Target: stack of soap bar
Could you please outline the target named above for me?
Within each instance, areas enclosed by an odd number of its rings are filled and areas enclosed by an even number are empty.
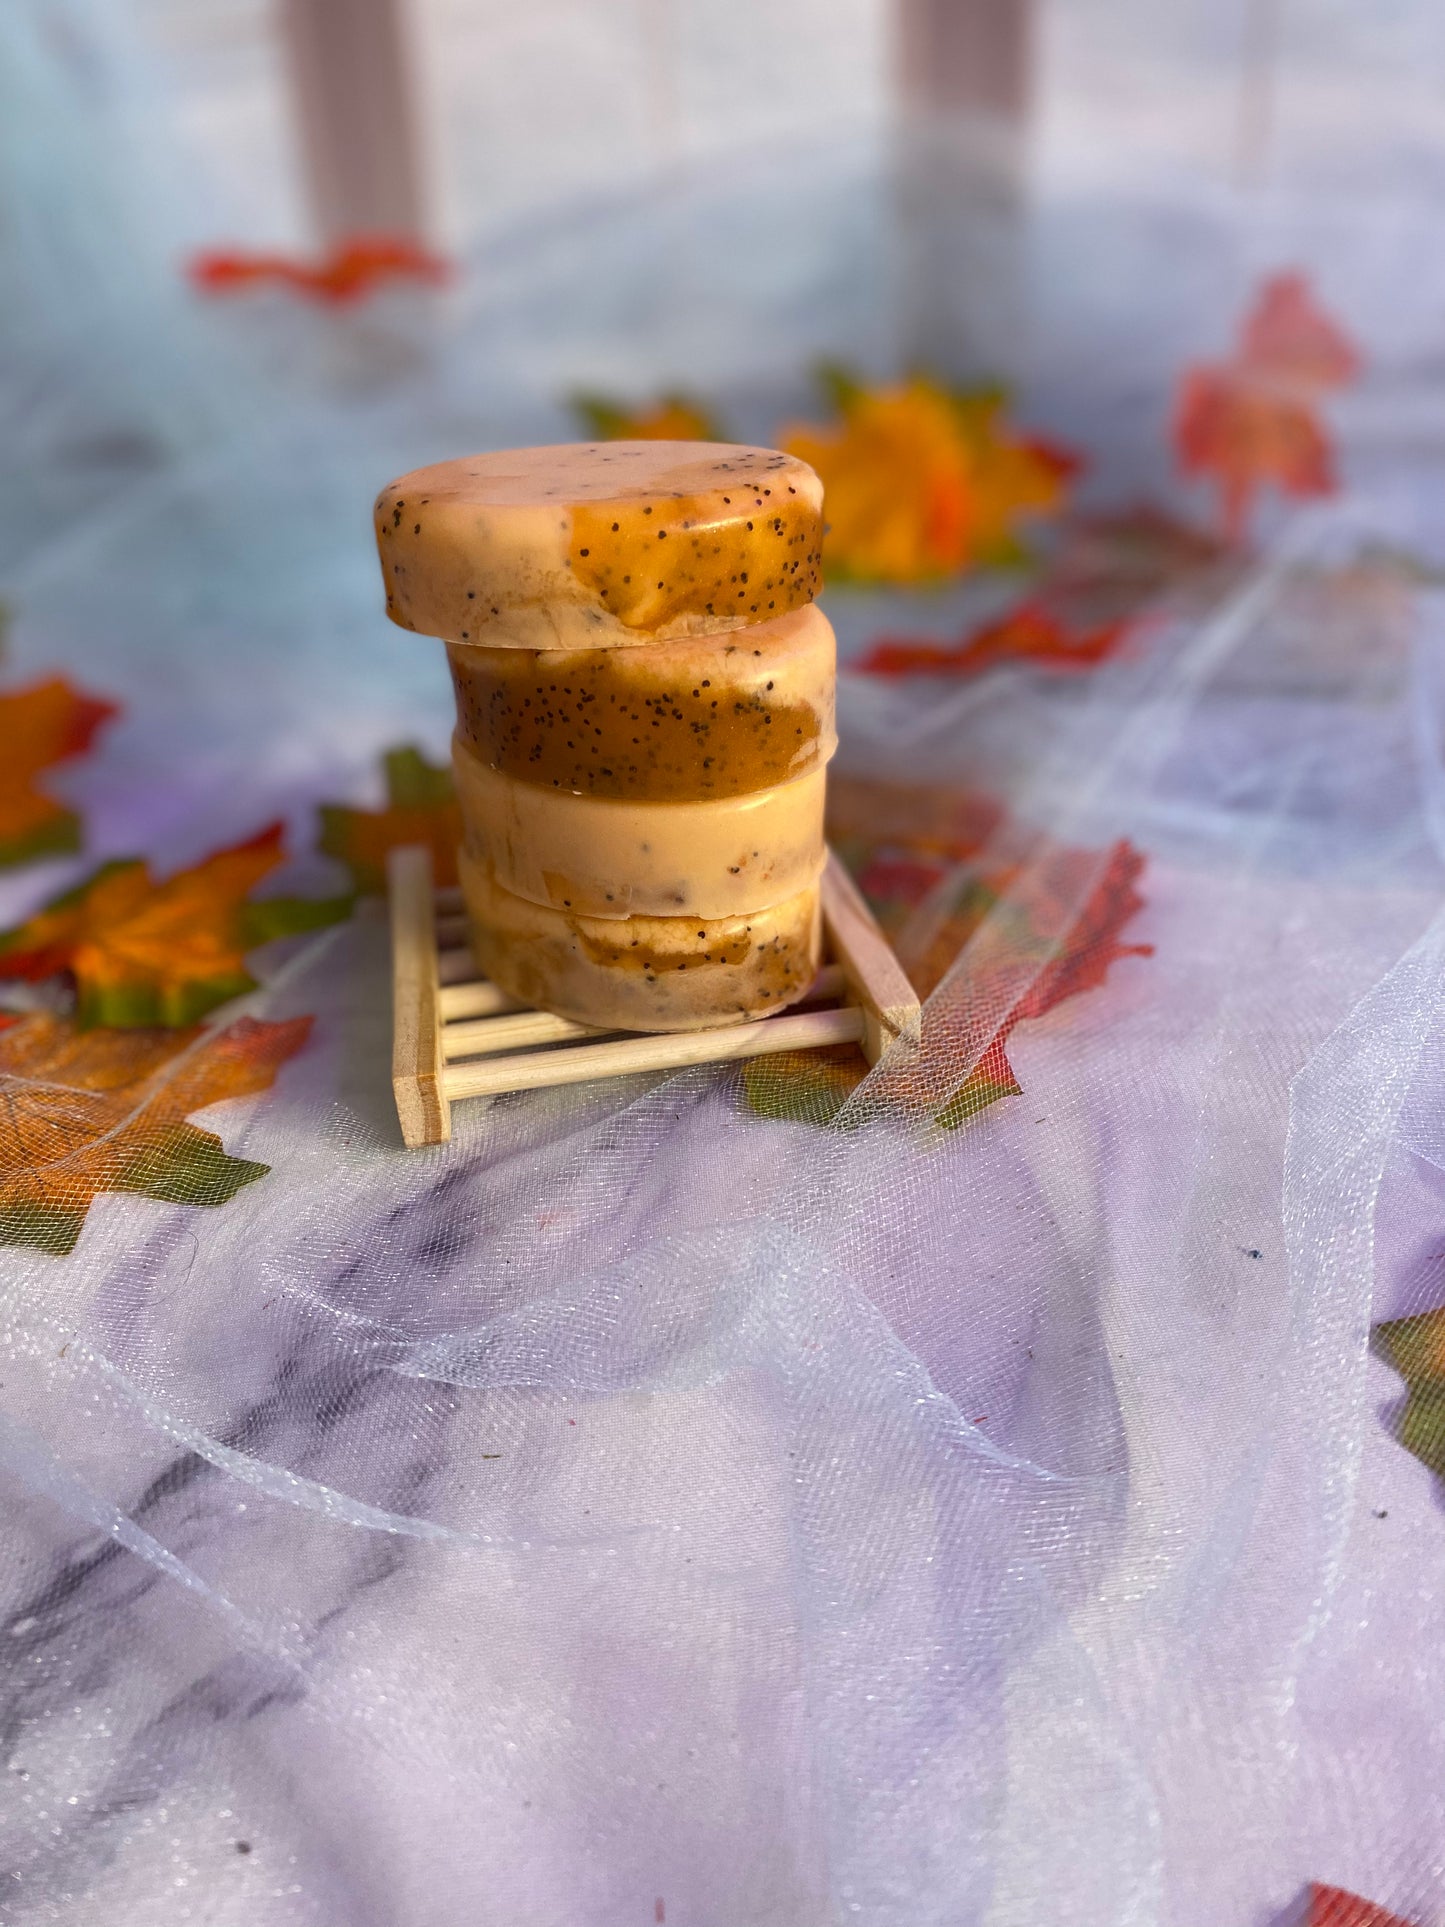
[[[379,497],[375,516],[390,616],[401,625],[445,637],[458,704],[454,756],[465,841],[460,870],[478,961],[492,979],[524,1001],[597,1026],[642,1030],[702,1028],[769,1014],[797,999],[818,968],[825,770],[834,749],[835,638],[813,600],[819,585],[821,487],[810,469],[782,453],[730,445],[646,442],[578,445],[465,458],[408,474]]]

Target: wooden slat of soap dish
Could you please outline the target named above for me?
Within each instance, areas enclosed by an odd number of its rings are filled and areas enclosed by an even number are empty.
[[[432,887],[430,854],[423,846],[394,850],[389,860],[393,978],[393,1087],[404,1140],[410,1148],[449,1139],[451,1104],[463,1098],[666,1069],[856,1042],[874,1063],[894,1039],[916,1030],[919,1006],[911,986],[851,878],[830,852],[821,887],[825,941],[830,957],[801,1004],[777,1015],[713,1030],[647,1034],[608,1032],[527,1008],[475,974],[459,891]]]

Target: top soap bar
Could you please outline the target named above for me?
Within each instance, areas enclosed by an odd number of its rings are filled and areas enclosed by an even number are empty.
[[[812,601],[821,587],[822,488],[808,465],[777,451],[740,445],[690,442],[626,441],[533,448],[460,458],[414,471],[388,486],[376,501],[375,520],[390,618],[401,626],[463,644],[573,649],[627,645],[722,632],[771,620]]]

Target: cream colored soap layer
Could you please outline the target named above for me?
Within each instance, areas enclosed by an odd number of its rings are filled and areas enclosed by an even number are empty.
[[[821,953],[821,914],[817,885],[770,910],[739,919],[639,918],[618,922],[572,916],[536,905],[500,889],[482,864],[463,851],[459,866],[477,963],[490,979],[527,1004],[598,1027],[648,1032],[705,1029],[772,1014],[802,996],[817,971]]]
[[[811,468],[784,453],[739,445],[678,442],[617,442],[507,451],[464,458],[414,471],[388,486],[375,503],[375,524],[390,617],[401,626],[454,641],[530,649],[593,649],[729,630],[773,619],[811,601],[819,589],[822,531],[821,486]]]
[[[729,917],[779,904],[816,881],[823,867],[826,770],[749,796],[697,802],[634,803],[574,795],[521,782],[487,768],[458,741],[453,745],[457,790],[467,844],[508,891],[544,905],[606,920],[643,916]]]
[[[448,645],[461,737],[487,765],[526,782],[596,797],[668,803],[737,796],[793,780],[826,763],[835,749],[836,646],[831,624],[814,604],[765,624],[718,636],[624,650],[540,651]]]

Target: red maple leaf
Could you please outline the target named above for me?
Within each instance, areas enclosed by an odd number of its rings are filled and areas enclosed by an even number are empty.
[[[1005,813],[993,796],[943,785],[903,784],[830,772],[827,803],[828,839],[850,845],[849,867],[859,871],[885,854],[946,859],[953,863],[978,854],[998,831]]]
[[[1027,990],[1015,996],[972,1072],[936,1118],[948,1127],[966,1122],[1000,1097],[1022,1092],[1008,1056],[1008,1040],[1021,1021],[1042,1016],[1069,1000],[1103,984],[1112,965],[1125,957],[1153,955],[1153,945],[1123,943],[1122,930],[1145,904],[1136,886],[1146,859],[1125,840],[1110,849],[1081,902],[1075,903],[1085,872],[1099,861],[1094,853],[1063,848],[1025,877],[1009,870],[971,879],[909,973],[922,997],[933,991],[984,920],[997,913],[1007,917],[1008,943],[991,970],[967,983],[966,1002],[996,1010],[1008,994],[1007,979],[1035,953],[1042,964]]]
[[[1021,1020],[1044,1015],[1068,999],[1103,984],[1111,964],[1126,956],[1152,956],[1152,945],[1123,945],[1121,930],[1145,905],[1137,884],[1147,861],[1125,838],[1111,848],[1082,900],[1073,908],[1084,872],[1099,862],[1096,853],[1063,848],[1027,875],[1008,870],[975,876],[961,893],[953,910],[933,936],[927,953],[909,971],[921,996],[931,993],[983,921],[1003,905],[1016,917],[1017,944],[1000,962],[1009,971],[1035,947],[1044,960],[1029,989],[1014,1002],[997,1033],[1002,1041]]]
[[[944,864],[886,852],[867,865],[859,878],[859,886],[870,899],[911,906],[919,904],[948,872]]]
[[[1146,858],[1125,840],[1104,853],[1062,848],[1028,870],[973,862],[1003,815],[986,797],[845,778],[829,808],[830,835],[857,873],[886,927],[894,927],[961,862],[970,864],[925,946],[902,958],[919,997],[928,998],[984,923],[997,916],[1001,940],[994,964],[965,982],[963,1007],[990,1011],[995,1028],[972,1070],[940,1111],[933,1077],[918,1099],[946,1129],[963,1124],[999,1099],[1021,1091],[1006,1050],[1013,1029],[1102,984],[1115,961],[1154,954],[1152,945],[1125,943],[1123,929],[1145,904],[1138,885]],[[764,1115],[822,1122],[833,1115],[867,1072],[860,1054],[847,1046],[835,1052],[786,1054],[744,1072],[744,1086],[753,1107]],[[1034,966],[1027,989],[1017,990],[1019,965]]]
[[[1176,455],[1182,473],[1211,477],[1220,491],[1225,531],[1230,542],[1241,541],[1254,500],[1267,482],[1297,499],[1331,494],[1337,487],[1332,448],[1326,429],[1309,404],[1252,379],[1247,372],[1200,365],[1181,376],[1173,430]]]
[[[1318,405],[1326,392],[1350,383],[1359,372],[1360,358],[1353,344],[1316,302],[1303,275],[1286,273],[1267,282],[1243,325],[1237,351],[1225,361],[1186,368],[1180,378],[1171,430],[1180,472],[1212,479],[1219,491],[1225,535],[1230,542],[1241,541],[1254,500],[1267,484],[1296,499],[1331,494],[1337,485],[1332,444]]]
[[[1080,452],[1045,437],[1033,435],[1019,436],[1019,445],[1034,456],[1062,483],[1068,483],[1078,478],[1087,467],[1086,460]]]
[[[1314,392],[1348,386],[1361,372],[1361,357],[1354,343],[1316,301],[1305,276],[1296,272],[1277,275],[1265,283],[1241,330],[1238,363],[1265,377]]]
[[[1309,1908],[1303,1927],[1418,1927],[1414,1923],[1343,1889],[1315,1884],[1311,1885],[1309,1891]]]
[[[910,977],[922,998],[932,993],[984,921],[999,911],[1009,916],[1009,943],[988,974],[969,984],[968,1001],[996,1009],[1008,993],[1000,984],[1035,953],[1042,962],[1028,989],[1013,997],[959,1099],[969,1116],[980,1107],[979,1088],[986,1086],[986,1100],[1020,1090],[1007,1056],[1008,1039],[1020,1022],[1045,1015],[1069,999],[1103,984],[1112,965],[1125,957],[1153,955],[1153,945],[1123,943],[1123,928],[1145,905],[1137,884],[1146,860],[1126,839],[1113,846],[1080,902],[1075,904],[1084,872],[1099,861],[1093,852],[1064,849],[1025,877],[1011,871],[973,876],[961,891],[951,911],[932,932],[926,951],[908,961]]]
[[[974,629],[951,645],[901,637],[881,637],[854,667],[863,673],[893,678],[917,674],[962,677],[976,675],[1006,662],[1029,662],[1051,670],[1072,674],[1096,667],[1117,652],[1132,626],[1121,620],[1077,632],[1038,599],[1028,599],[997,620]]]
[[[1009,1028],[1025,1018],[1041,1016],[1066,1000],[1102,984],[1111,965],[1122,957],[1153,955],[1152,945],[1124,945],[1119,941],[1122,929],[1145,905],[1137,884],[1145,866],[1145,857],[1125,839],[1111,848],[1101,873],[1070,924],[1063,945],[1012,1013]],[[1077,874],[1080,858],[1067,851],[1056,869],[1043,871],[1035,891],[1024,895],[1026,908],[1031,901],[1051,918],[1061,918],[1060,896]]]
[[[232,251],[205,252],[193,258],[187,270],[194,285],[207,294],[231,294],[256,285],[272,284],[289,288],[307,299],[334,306],[357,304],[388,280],[409,279],[437,286],[449,280],[452,271],[447,261],[405,236],[362,235],[339,242],[329,255],[314,263],[279,253]]]

